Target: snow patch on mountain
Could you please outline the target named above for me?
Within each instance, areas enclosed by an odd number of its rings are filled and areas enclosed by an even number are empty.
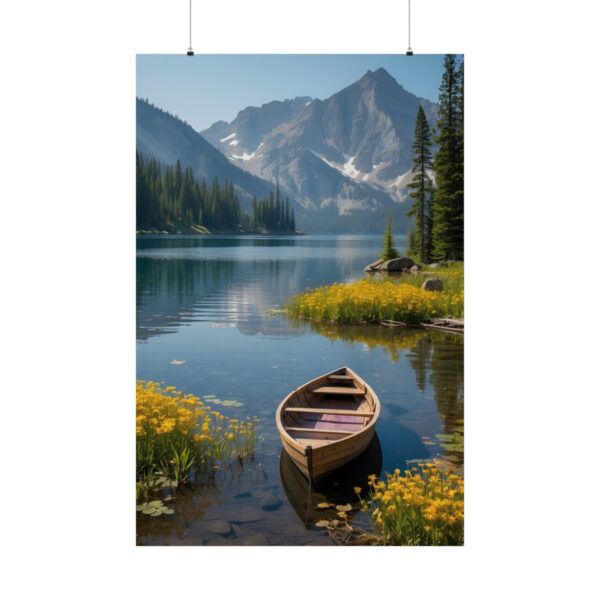
[[[395,187],[405,187],[409,183],[410,183],[413,178],[414,173],[411,169],[405,173],[400,175],[388,185],[392,188]]]
[[[250,160],[255,157],[255,153],[254,151],[251,155],[245,152],[241,155],[237,155],[233,154],[229,156],[234,159],[243,160],[245,161]]]
[[[322,155],[311,149],[309,151],[319,158],[329,166],[334,168],[347,177],[355,180],[359,180],[361,176],[361,172],[354,167],[353,162],[356,157],[345,154],[343,154],[346,160],[346,161],[343,165],[339,165],[333,162],[328,160]]]
[[[338,170],[339,170],[339,166],[336,165],[336,164],[329,161],[323,156],[315,151],[311,149],[309,149],[312,154],[319,158],[329,166]]]
[[[255,156],[258,158],[263,157],[263,154],[256,155],[256,153],[263,145],[262,141],[258,146],[255,151],[250,154],[250,153],[245,152],[241,155],[231,154],[230,157],[231,158],[239,160],[247,161],[253,159]]]
[[[228,144],[236,147],[239,142],[240,141],[235,139],[233,140]]]
[[[220,140],[222,143],[236,136],[236,134],[235,132],[231,134]]]
[[[410,170],[405,173],[400,175],[388,185],[391,188],[402,188],[406,187],[410,183],[411,183],[416,174],[411,168]],[[435,182],[434,172],[431,170],[427,170],[426,173],[432,183],[436,183]]]
[[[355,157],[348,157],[346,163],[342,166],[341,171],[347,176],[353,179],[358,179],[361,174],[360,171],[355,168],[353,164]],[[348,155],[344,155],[345,159]]]

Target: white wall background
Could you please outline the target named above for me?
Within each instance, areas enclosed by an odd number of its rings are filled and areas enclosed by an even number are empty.
[[[597,344],[598,98],[595,3],[579,0],[568,3],[549,0],[413,0],[412,47],[416,53],[466,53],[466,142],[467,310],[466,363],[466,548],[425,549],[136,548],[133,505],[135,340],[134,137],[135,53],[184,53],[188,45],[187,0],[34,1],[3,3],[0,24],[2,67],[0,100],[1,178],[0,245],[2,259],[3,381],[2,424],[4,585],[10,598],[34,598],[49,594],[72,598],[205,596],[283,597],[287,575],[293,580],[290,598],[340,596],[341,589],[358,596],[528,598],[588,597],[595,586],[593,554],[598,537],[597,489]],[[197,53],[294,52],[389,53],[406,51],[406,1],[307,0],[291,3],[271,0],[195,2],[193,47]]]

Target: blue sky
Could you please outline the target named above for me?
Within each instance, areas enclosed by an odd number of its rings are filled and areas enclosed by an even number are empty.
[[[153,55],[137,55],[136,95],[143,98],[187,121],[199,132],[218,120],[232,121],[240,110],[248,106],[259,106],[270,101],[303,96],[324,99],[360,78],[367,70],[386,69],[404,88],[418,96],[437,102],[443,67],[443,55],[324,55],[197,55],[190,57],[183,55]]]

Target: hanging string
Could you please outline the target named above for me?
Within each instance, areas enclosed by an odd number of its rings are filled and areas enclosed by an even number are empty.
[[[408,0],[408,46],[407,53],[405,53],[409,56],[413,56],[413,52],[411,46],[411,0]]]
[[[188,56],[193,56],[194,52],[192,48],[192,0],[189,0],[189,47],[187,53]]]

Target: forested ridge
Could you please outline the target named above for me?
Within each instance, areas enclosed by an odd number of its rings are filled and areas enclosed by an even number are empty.
[[[219,232],[249,232],[253,231],[286,232],[295,232],[295,218],[294,209],[290,207],[289,198],[281,199],[278,186],[270,196],[259,201],[256,197],[253,198],[251,215],[243,212],[232,181],[225,180],[221,183],[215,177],[210,184],[204,179],[200,181],[193,177],[192,169],[188,166],[183,167],[178,159],[174,166],[163,166],[155,158],[148,158],[136,151],[136,229],[140,231],[151,230],[196,229],[200,227]]]

